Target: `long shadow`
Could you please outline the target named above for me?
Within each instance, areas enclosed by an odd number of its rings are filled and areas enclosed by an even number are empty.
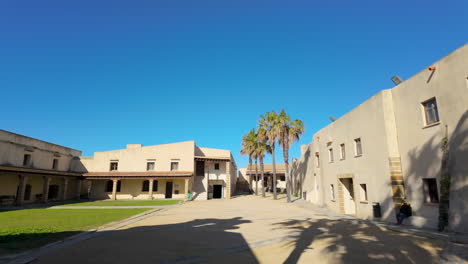
[[[227,219],[218,219],[214,218],[200,219],[179,223],[136,227],[120,230],[109,231],[97,233],[97,236],[57,250],[41,257],[33,263],[155,263],[221,263],[259,263],[249,245],[241,234],[234,232],[239,226],[251,222],[238,217]],[[10,241],[21,238],[20,234],[17,238],[13,235],[6,238]]]
[[[388,231],[384,231],[375,226],[367,224],[359,220],[353,220],[341,219],[337,220],[327,219],[309,219],[305,220],[290,220],[277,224],[277,228],[290,228],[293,239],[285,244],[294,248],[284,263],[300,263],[304,262],[301,258],[304,253],[313,249],[320,257],[322,263],[362,263],[365,258],[364,263],[417,263],[433,263],[437,261],[439,255],[443,248],[443,242],[436,243],[432,250],[428,245],[428,239]]]

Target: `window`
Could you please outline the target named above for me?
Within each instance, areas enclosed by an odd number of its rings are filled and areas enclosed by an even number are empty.
[[[142,192],[149,192],[149,180],[144,180],[142,184]]]
[[[319,153],[317,152],[315,153],[316,161],[316,167],[319,168],[320,166],[320,160]]]
[[[428,179],[423,179],[423,184],[425,200],[426,203],[438,203],[439,201],[438,191],[437,186],[437,182],[435,178],[426,178]]]
[[[280,176],[280,181],[285,181],[285,176]]]
[[[176,171],[178,170],[179,162],[177,161],[171,161],[171,171]]]
[[[329,150],[329,161],[331,164],[334,160],[333,153],[333,148],[329,148],[328,152]]]
[[[30,166],[31,164],[31,155],[29,154],[24,154],[23,162],[23,166]]]
[[[425,117],[426,125],[430,125],[439,122],[439,117],[436,99],[434,98],[433,98],[422,103],[424,111]]]
[[[204,176],[205,172],[204,174],[205,162],[203,161],[197,161],[196,164],[196,175],[199,176]]]
[[[366,184],[360,184],[360,197],[361,201],[368,201],[367,191],[367,187]]]
[[[355,156],[361,156],[362,154],[362,147],[361,140],[362,139],[358,138],[354,140],[355,146]]]
[[[332,184],[330,184],[330,194],[331,200],[335,200],[335,198],[334,185]]]
[[[108,180],[106,183],[106,192],[112,192],[113,188],[113,180]],[[118,179],[117,184],[116,192],[120,192],[121,190],[121,181],[119,180]]]
[[[118,161],[111,161],[110,164],[110,171],[117,171],[118,169]]]
[[[345,159],[345,144],[343,143],[344,144],[340,144],[340,159],[343,160]]]
[[[52,169],[57,170],[58,169],[58,165],[59,161],[58,159],[53,159]]]
[[[219,170],[220,164],[219,163],[215,163],[214,165],[214,169],[217,170]]]
[[[155,161],[153,160],[147,160],[147,171],[154,171],[155,169]]]

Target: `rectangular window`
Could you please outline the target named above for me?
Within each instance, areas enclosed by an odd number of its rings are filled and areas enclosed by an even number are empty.
[[[360,197],[361,201],[368,201],[367,188],[366,184],[360,184]]]
[[[199,176],[204,176],[205,172],[204,174],[205,162],[203,161],[196,161],[196,175]]]
[[[23,161],[23,166],[30,166],[31,164],[31,155],[29,154],[24,154]]]
[[[220,166],[220,164],[219,163],[215,163],[214,165],[214,169],[217,170],[219,170]]]
[[[434,97],[422,103],[424,111],[425,117],[426,125],[430,125],[439,122],[439,117],[437,105],[436,98]]]
[[[329,150],[329,161],[331,164],[334,160],[333,153],[333,148],[329,148],[328,152]]]
[[[438,191],[437,186],[437,182],[435,178],[426,178],[428,179],[423,179],[423,184],[425,200],[426,203],[438,203],[439,201]]]
[[[332,184],[330,184],[330,194],[331,200],[335,200],[335,198],[334,185]]]
[[[147,171],[154,171],[155,169],[155,161],[153,160],[147,160]]]
[[[316,159],[316,167],[319,168],[320,166],[320,160],[319,153],[317,152],[315,153]]]
[[[285,181],[285,176],[280,176],[280,181]]]
[[[362,145],[361,140],[362,139],[358,138],[354,140],[355,146],[355,156],[361,156],[362,154]]]
[[[179,162],[177,161],[171,161],[171,171],[177,171],[179,166]]]
[[[110,171],[117,171],[118,169],[118,161],[111,161],[110,164]]]
[[[142,184],[142,192],[149,192],[149,180],[144,180]]]
[[[343,160],[345,159],[345,144],[340,144],[340,159]]]
[[[58,168],[58,166],[59,160],[57,159],[53,159],[52,169],[55,170],[59,169]]]

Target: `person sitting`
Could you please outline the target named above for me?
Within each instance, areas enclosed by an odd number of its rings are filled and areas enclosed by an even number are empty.
[[[397,225],[401,225],[404,219],[409,217],[412,216],[412,210],[411,205],[407,202],[405,200],[401,206],[399,212],[396,216],[397,220]]]

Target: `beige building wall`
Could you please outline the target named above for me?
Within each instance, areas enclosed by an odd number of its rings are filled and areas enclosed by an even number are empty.
[[[448,136],[449,155],[448,170],[452,178],[450,204],[450,228],[455,231],[468,232],[468,211],[464,203],[468,195],[468,96],[468,46],[465,45],[432,65],[436,69],[426,69],[390,90],[383,90],[315,134],[312,143],[302,149],[302,156],[293,163],[293,178],[304,178],[303,189],[306,193],[307,200],[326,206],[340,213],[350,213],[350,206],[354,214],[363,218],[372,218],[372,203],[380,203],[384,220],[395,221],[394,217],[402,198],[406,198],[413,206],[413,215],[407,222],[417,226],[436,227],[438,220],[438,203],[428,203],[425,197],[428,192],[424,185],[424,179],[433,178],[437,179],[437,190],[440,199],[440,180],[442,161],[442,141]],[[440,122],[427,126],[422,103],[432,98],[436,98]],[[359,157],[354,156],[355,148],[354,141],[360,137],[363,155]],[[340,144],[345,144],[346,156],[344,160],[340,159]],[[368,199],[364,201],[364,194],[359,184],[366,184]],[[328,148],[333,148],[334,162],[329,161]],[[319,167],[315,155],[319,154]]]
[[[448,135],[450,151],[450,173],[452,177],[450,208],[450,225],[453,230],[468,232],[468,210],[464,202],[468,197],[468,124],[467,120],[468,112],[468,45],[465,45],[432,65],[436,67],[435,71],[424,70],[392,89],[398,135],[398,145],[402,154],[402,165],[408,199],[411,201],[415,215],[411,219],[412,223],[419,226],[437,227],[438,218],[438,204],[427,203],[424,198],[423,179],[436,178],[438,190],[440,187],[440,182],[442,154],[441,147],[444,138]],[[426,125],[422,102],[435,97],[436,98],[440,122],[431,126]]]

